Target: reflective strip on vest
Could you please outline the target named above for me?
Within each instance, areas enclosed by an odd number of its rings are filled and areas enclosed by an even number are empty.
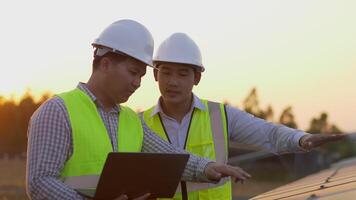
[[[220,103],[219,103],[208,101],[208,107],[210,119],[211,128],[213,137],[215,153],[216,161],[218,163],[226,164],[228,159],[226,151],[225,143],[225,139],[223,127],[223,121],[221,115],[220,107]],[[188,192],[213,188],[223,185],[227,182],[230,181],[230,177],[226,177],[226,178],[221,179],[219,183],[215,184],[211,183],[202,183],[186,182]],[[180,183],[176,192],[181,192],[181,191]]]
[[[228,157],[226,151],[225,143],[225,139],[223,127],[223,121],[221,117],[220,106],[220,104],[215,102],[208,101],[209,113],[210,115],[211,127],[213,134],[214,146],[215,148],[216,162],[226,164],[227,162]]]
[[[63,182],[71,188],[75,189],[92,188],[96,188],[99,181],[100,176],[98,175],[88,175],[84,176],[79,176],[65,177],[63,180]]]

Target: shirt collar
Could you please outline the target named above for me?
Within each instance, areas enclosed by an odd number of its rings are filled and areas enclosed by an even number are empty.
[[[103,107],[101,103],[96,97],[89,89],[85,83],[81,82],[79,82],[77,86],[77,88],[81,90],[86,93],[95,104],[100,107]],[[112,108],[114,109],[111,111],[120,112],[120,107],[121,106],[117,105],[116,106]]]
[[[191,106],[191,110],[193,110],[193,108],[196,108],[204,111],[205,109],[206,111],[206,106],[202,103],[201,99],[194,94],[193,95],[193,101]],[[161,112],[162,114],[163,112],[160,101],[161,101],[161,96],[158,100],[158,101],[156,105],[151,113],[150,117],[152,117],[157,114]]]

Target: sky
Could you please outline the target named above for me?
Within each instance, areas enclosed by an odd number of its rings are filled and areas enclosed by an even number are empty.
[[[272,106],[278,117],[283,109],[291,105],[299,128],[306,129],[312,117],[317,117],[322,112],[328,112],[330,121],[346,131],[356,131],[356,82],[354,77],[356,73],[356,0],[250,0],[190,1],[186,0],[174,1],[135,1],[17,1],[3,2],[0,8],[0,22],[1,26],[0,39],[1,48],[0,81],[0,96],[19,98],[28,90],[37,97],[44,92],[60,93],[74,88],[79,81],[86,82],[91,74],[92,49],[91,44],[104,28],[116,20],[125,19],[133,19],[145,25],[151,32],[155,40],[155,50],[165,38],[175,32],[185,32],[200,46],[206,70],[199,85],[193,89],[199,97],[217,101],[226,101],[241,108],[244,99],[253,87],[257,87],[261,108]],[[155,104],[159,95],[158,87],[153,78],[152,69],[148,69],[141,86],[126,104],[135,109],[144,109]]]

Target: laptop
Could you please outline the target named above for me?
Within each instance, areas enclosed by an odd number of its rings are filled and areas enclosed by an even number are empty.
[[[128,153],[113,152],[109,153],[97,186],[96,190],[90,190],[82,189],[76,191],[85,196],[96,200],[111,199],[116,198],[123,194],[127,195],[130,199],[139,197],[147,193],[151,194],[149,198],[170,198],[174,196],[177,187],[181,179],[182,174],[189,158],[189,154],[156,153]]]

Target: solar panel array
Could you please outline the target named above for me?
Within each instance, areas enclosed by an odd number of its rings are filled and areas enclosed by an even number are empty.
[[[275,189],[252,198],[254,200],[275,200],[279,199],[284,200],[326,200],[351,200],[356,199],[356,159],[351,159],[353,160],[349,160],[335,164],[330,169],[324,170],[318,173],[308,176],[286,185],[279,187]]]

